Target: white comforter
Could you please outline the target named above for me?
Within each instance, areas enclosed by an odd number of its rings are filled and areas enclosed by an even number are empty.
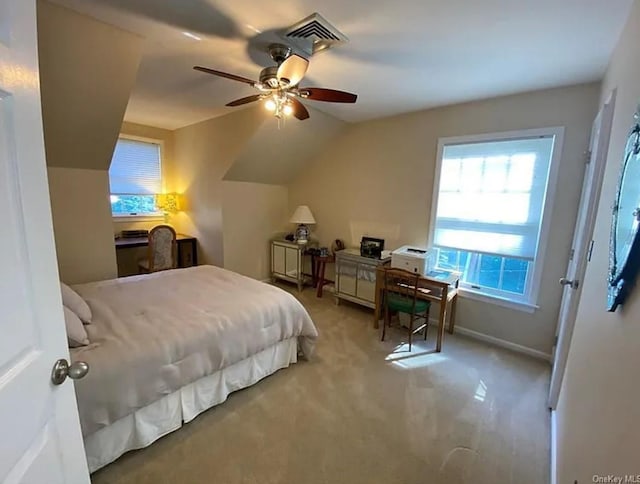
[[[75,382],[82,429],[86,436],[179,389],[185,385],[240,361],[274,344],[298,336],[299,345],[305,357],[311,356],[318,333],[306,310],[291,294],[272,286],[217,267],[200,266],[75,286],[75,290],[87,301],[93,311],[93,323],[86,326],[91,342],[89,346],[71,350],[73,360],[84,360],[90,365],[90,371],[84,379]]]

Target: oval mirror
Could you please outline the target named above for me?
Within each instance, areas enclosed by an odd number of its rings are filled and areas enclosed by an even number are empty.
[[[615,311],[618,306],[624,302],[635,280],[640,263],[640,109],[640,105],[634,117],[634,122],[629,134],[625,148],[623,161],[614,204],[610,242],[610,254],[608,300],[608,311]]]

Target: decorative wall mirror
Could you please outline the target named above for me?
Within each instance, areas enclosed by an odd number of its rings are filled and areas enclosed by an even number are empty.
[[[614,204],[610,242],[608,302],[608,311],[614,312],[618,306],[624,303],[635,281],[640,264],[640,117],[640,105],[634,116],[634,122],[626,142],[623,161]]]

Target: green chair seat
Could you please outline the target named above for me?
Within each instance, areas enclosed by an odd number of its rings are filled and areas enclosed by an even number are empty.
[[[411,314],[410,313],[412,312],[413,300],[393,294],[389,294],[387,303],[390,310]],[[426,312],[429,308],[431,302],[420,300],[416,300],[415,305],[415,313],[418,314]]]

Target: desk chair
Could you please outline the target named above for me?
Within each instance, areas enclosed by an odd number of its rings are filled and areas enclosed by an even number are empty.
[[[165,225],[160,225],[155,227],[149,232],[148,239],[148,258],[138,262],[139,267],[143,273],[148,273],[171,269],[177,267],[176,241],[176,232],[171,226]]]
[[[391,312],[404,313],[408,314],[410,318],[409,323],[409,352],[412,348],[412,336],[416,333],[424,329],[424,339],[427,340],[427,335],[429,316],[430,302],[418,298],[419,283],[420,275],[403,269],[393,268],[384,268],[384,318],[381,341],[384,341],[387,326],[390,325],[390,318]],[[424,321],[418,327],[414,329],[414,322],[416,319]]]

